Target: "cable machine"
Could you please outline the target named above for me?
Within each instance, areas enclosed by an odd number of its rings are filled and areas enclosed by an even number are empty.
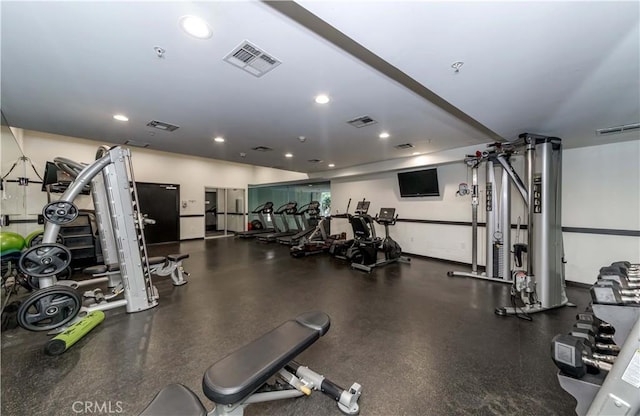
[[[465,162],[472,170],[472,272],[449,272],[448,276],[465,276],[512,283],[511,297],[519,297],[525,306],[508,306],[496,308],[497,315],[508,315],[522,313],[533,313],[567,305],[568,301],[565,290],[563,237],[561,223],[561,190],[562,146],[559,138],[523,133],[516,142],[491,144],[487,151],[465,158]],[[478,169],[481,162],[486,164],[486,273],[479,273],[477,267],[477,249]],[[527,244],[515,243],[513,251],[516,270],[511,268],[511,184],[513,184],[523,199],[527,214]],[[521,178],[512,166],[510,158],[523,148],[525,152],[525,181]],[[502,180],[499,199],[496,183],[496,168],[500,168]],[[526,269],[522,269],[526,255]]]

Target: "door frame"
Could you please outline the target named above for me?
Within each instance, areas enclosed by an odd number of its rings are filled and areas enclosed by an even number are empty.
[[[247,188],[231,187],[205,186],[203,192],[204,197],[203,200],[203,205],[205,205],[206,197],[207,192],[216,192],[216,198],[220,198],[221,193],[223,195],[224,207],[224,214],[222,222],[224,223],[224,231],[222,235],[206,236],[206,208],[205,210],[203,226],[204,228],[204,239],[210,239],[221,238],[234,236],[233,232],[228,232],[228,223],[229,225],[228,216],[228,190],[243,190],[243,205],[241,214],[243,218],[243,227],[242,231],[246,229],[246,223],[247,219],[246,206]],[[220,206],[217,204],[219,212]]]

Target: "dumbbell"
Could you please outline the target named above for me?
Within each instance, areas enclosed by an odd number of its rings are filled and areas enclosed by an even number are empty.
[[[593,349],[616,353],[620,351],[620,347],[615,344],[613,335],[609,334],[596,333],[590,329],[579,328],[574,325],[569,334],[576,337],[584,339],[585,346],[589,346]]]
[[[624,261],[613,261],[615,262],[611,263],[611,267],[617,267],[624,272],[627,276],[631,276],[640,277],[640,267],[636,266],[632,266],[630,262]]]
[[[611,334],[615,333],[615,329],[612,325],[597,318],[592,311],[585,311],[576,315],[576,326],[586,328],[590,327],[597,328],[601,332]]]
[[[569,335],[561,334],[556,336],[552,339],[551,346],[551,355],[555,364],[563,373],[576,378],[582,378],[588,371],[597,373],[599,370],[610,371],[613,362],[615,362],[615,357],[589,352],[582,339]]]
[[[629,278],[622,270],[616,267],[611,267],[609,266],[601,268],[598,276],[598,280],[610,280],[619,282],[623,288],[628,289],[640,288],[640,279]]]
[[[640,292],[634,290],[622,289],[618,282],[602,280],[593,285],[590,290],[593,303],[615,305],[630,305],[640,304]]]
[[[634,274],[636,275],[640,274],[640,264],[633,264],[627,261],[618,261],[611,263],[612,268],[613,267],[619,267],[622,269],[626,270],[628,275]]]

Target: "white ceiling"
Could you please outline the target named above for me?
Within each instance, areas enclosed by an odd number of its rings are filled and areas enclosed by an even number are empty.
[[[306,172],[329,171],[328,162],[342,168],[361,164],[489,142],[496,137],[511,139],[523,131],[559,136],[571,147],[639,138],[638,132],[600,138],[594,129],[640,122],[640,2],[497,2],[301,1],[300,5],[483,125],[484,129],[476,129],[403,85],[402,80],[389,78],[323,37],[262,2],[1,2],[1,106],[11,126],[116,143],[132,139],[150,144],[155,149]],[[246,38],[284,63],[259,79],[221,60]],[[205,41],[192,38],[180,30],[177,19],[186,14],[201,16],[213,29],[213,36]],[[361,115],[371,115],[379,124],[356,129],[345,122]],[[165,132],[145,126],[152,119],[181,126],[174,132]],[[333,100],[323,107],[312,100],[317,93],[328,93]],[[124,123],[111,119],[114,113],[126,113],[130,122]],[[411,142],[416,148],[399,151],[392,146]],[[250,148],[263,145],[275,150],[261,154]],[[153,46],[167,49],[164,58],[157,58]],[[451,67],[453,61],[465,61],[458,74]],[[212,138],[221,134],[227,141],[222,144],[214,143]],[[389,140],[377,138],[382,130],[391,132]],[[322,163],[309,163],[308,159],[322,159]],[[286,160],[286,151],[295,155]]]

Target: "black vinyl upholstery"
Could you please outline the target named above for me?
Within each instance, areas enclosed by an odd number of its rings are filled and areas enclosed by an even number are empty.
[[[120,264],[115,264],[110,266],[102,265],[97,265],[88,267],[83,269],[83,273],[89,275],[102,274],[102,273],[118,271],[120,270]],[[152,257],[148,258],[149,265],[153,265],[160,264],[166,261],[167,259],[171,261],[178,261],[189,257],[189,254],[173,254],[166,257],[160,256]]]
[[[180,384],[170,384],[161,390],[139,416],[206,416],[207,412],[195,393],[185,386]]]
[[[177,253],[179,254],[173,254],[167,255],[167,259],[170,261],[175,262],[177,262],[184,259],[189,258],[189,254],[183,254]]]
[[[240,402],[260,387],[271,377],[328,331],[330,324],[330,317],[322,312],[308,312],[298,316],[295,320],[289,320],[249,344],[244,346],[212,365],[206,372],[203,378],[203,392],[211,400],[219,404],[226,405]]]

